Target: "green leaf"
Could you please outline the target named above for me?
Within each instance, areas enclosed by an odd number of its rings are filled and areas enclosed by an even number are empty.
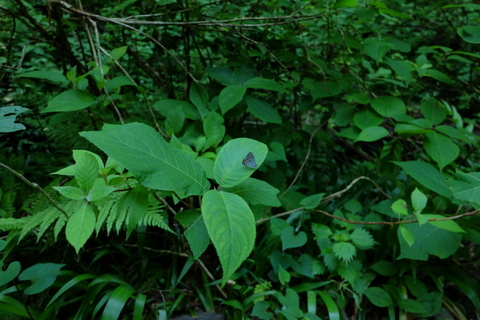
[[[224,138],[226,130],[224,124],[224,120],[222,116],[216,112],[212,111],[204,118],[203,123],[203,129],[205,133],[207,140],[204,149],[208,149],[213,146],[218,146]]]
[[[58,83],[62,85],[67,85],[70,83],[68,79],[63,75],[63,73],[58,70],[50,70],[46,71],[32,71],[20,74],[15,77],[18,77],[42,79],[50,81],[54,83]]]
[[[21,268],[20,262],[16,261],[14,261],[10,263],[6,269],[7,270],[0,270],[0,286],[2,286],[8,283],[17,277],[20,272]],[[2,262],[2,268],[3,266],[3,260]]]
[[[432,125],[437,125],[443,122],[447,116],[448,113],[446,109],[438,100],[434,98],[430,98],[430,99],[422,101],[421,108],[422,113],[424,117],[432,123]]]
[[[71,186],[63,186],[59,187],[52,187],[65,197],[69,199],[76,200],[80,200],[85,199],[87,195],[85,191],[83,191],[79,188]]]
[[[75,177],[76,181],[80,187],[85,193],[92,188],[98,177],[99,173],[99,166],[97,160],[93,155],[86,153],[82,153],[77,157],[75,167]]]
[[[81,132],[80,135],[90,141],[123,166],[133,173],[138,180],[146,187],[161,190],[174,191],[188,195],[202,195],[209,187],[209,183],[202,168],[191,156],[169,144],[152,128],[146,125],[138,123],[132,123],[124,125],[105,125],[102,132]]]
[[[374,110],[384,117],[389,117],[394,119],[398,121],[407,121],[411,119],[410,117],[406,115],[406,107],[403,101],[395,97],[391,96],[380,96],[372,100],[370,104]]]
[[[229,86],[223,89],[220,93],[218,101],[219,104],[222,112],[222,114],[224,114],[231,109],[237,105],[243,98],[246,92],[246,88],[241,86],[233,85],[235,86]]]
[[[298,295],[292,288],[288,288],[285,295],[278,295],[277,297],[280,303],[283,307],[280,313],[284,315],[287,319],[298,319],[302,317],[303,313],[299,306],[300,300]]]
[[[282,251],[284,251],[291,248],[295,248],[302,247],[307,241],[307,236],[305,232],[301,231],[297,234],[295,236],[294,232],[294,228],[291,226],[289,226],[284,229],[283,230],[281,234],[282,246]]]
[[[358,5],[358,1],[356,0],[337,0],[335,4],[335,8],[348,7],[356,7]]]
[[[189,98],[193,105],[198,109],[205,108],[208,106],[209,98],[208,93],[205,88],[201,85],[195,82],[191,85]]]
[[[68,241],[75,249],[77,253],[90,237],[94,231],[96,218],[95,214],[91,206],[87,203],[82,203],[81,207],[74,213],[69,217],[66,227],[65,233]]]
[[[269,320],[274,318],[273,313],[267,311],[270,307],[270,303],[266,301],[259,301],[255,303],[255,304],[250,315],[254,317],[258,318],[262,320]]]
[[[393,305],[393,302],[388,292],[381,288],[377,287],[370,287],[366,290],[365,294],[372,304],[379,307],[388,307]]]
[[[171,136],[172,135],[181,131],[185,122],[185,114],[181,111],[171,110],[167,115],[166,117],[165,128],[167,135]]]
[[[215,180],[223,187],[232,187],[240,183],[249,177],[254,171],[242,164],[242,161],[249,152],[253,153],[258,168],[263,162],[267,155],[268,149],[266,145],[255,140],[244,138],[239,138],[230,141],[222,147],[216,159],[214,169]]]
[[[250,204],[253,205],[260,204],[268,206],[279,207],[281,204],[276,195],[278,194],[279,190],[275,188],[266,182],[256,179],[252,178],[248,178],[240,183],[232,187],[226,188],[224,187],[222,190],[239,195]]]
[[[18,106],[11,106],[7,107],[0,107],[0,133],[4,133],[13,132],[26,129],[24,125],[19,123],[15,123],[16,117],[20,114],[24,112],[29,111],[29,109]]]
[[[252,97],[247,95],[246,100],[248,106],[248,110],[255,116],[261,120],[265,121],[265,122],[281,124],[282,123],[282,119],[279,114],[277,110],[273,108],[270,104],[266,102]]]
[[[327,307],[329,319],[332,320],[341,320],[339,309],[336,303],[332,298],[327,292],[317,291],[317,292]]]
[[[121,284],[109,295],[109,298],[102,315],[101,320],[116,320],[120,318],[120,314],[126,303],[128,299],[132,294],[135,290],[129,286]]]
[[[372,269],[381,275],[384,276],[390,277],[395,275],[398,274],[399,270],[396,264],[392,262],[384,260],[382,260],[373,264],[370,268]]]
[[[203,253],[207,248],[210,242],[208,233],[203,217],[199,215],[198,219],[184,232],[184,236],[185,236],[189,244],[192,251],[193,257],[194,259],[198,259]]]
[[[371,127],[376,127],[380,125],[383,121],[383,118],[381,117],[376,113],[369,108],[356,112],[354,118],[354,122],[356,126],[363,130],[364,129]]]
[[[255,77],[250,79],[243,83],[243,86],[247,88],[262,89],[279,92],[285,92],[285,89],[279,84],[276,81],[259,77]]]
[[[117,48],[113,49],[110,53],[110,55],[113,59],[118,61],[122,57],[124,56],[128,48],[128,46],[124,46]]]
[[[469,173],[467,174],[460,171],[456,173],[457,180],[449,180],[455,198],[459,199],[459,200],[468,202],[476,206],[480,206],[480,173],[476,172]]]
[[[452,192],[449,187],[445,178],[440,172],[431,165],[427,163],[419,161],[408,161],[406,162],[393,162],[404,170],[416,180],[428,189],[448,198],[450,198],[453,196]]]
[[[411,72],[409,71],[413,68],[409,62],[405,61],[394,60],[386,57],[386,61],[389,66],[398,74],[408,87],[412,79]]]
[[[86,197],[86,201],[92,202],[97,201],[106,197],[116,190],[116,188],[112,186],[102,185],[97,185],[92,188],[88,193]],[[73,199],[76,200],[80,200],[78,199]]]
[[[467,26],[469,25],[458,28],[457,29],[457,34],[465,41],[469,43],[475,44],[479,44],[480,42],[480,27],[478,26]]]
[[[160,112],[164,117],[168,118],[171,113],[178,112],[182,112],[185,118],[193,120],[200,120],[201,118],[198,110],[191,104],[185,101],[170,99],[166,99],[164,100],[160,100],[155,103],[152,107],[156,110]]]
[[[89,93],[85,91],[76,89],[70,89],[58,95],[49,102],[47,107],[41,111],[41,113],[54,112],[65,112],[81,110],[87,108],[95,102],[95,97]]]
[[[336,257],[348,263],[349,262],[355,257],[356,253],[356,248],[350,242],[340,241],[339,242],[335,242],[332,246],[333,253],[334,253]]]
[[[358,136],[354,141],[356,142],[361,141],[371,142],[379,140],[389,135],[389,132],[383,127],[369,127],[363,130],[362,130]]]
[[[38,263],[28,268],[21,273],[18,278],[21,281],[30,281],[33,283],[23,291],[28,295],[37,294],[45,290],[51,286],[55,281],[61,269],[66,264],[44,263]]]
[[[444,220],[440,221],[429,221],[427,222],[439,228],[441,228],[448,231],[460,233],[465,233],[466,231],[459,226],[454,220]],[[423,214],[423,215],[427,220],[432,219],[442,219],[446,218],[445,216],[437,214]]]
[[[447,83],[448,84],[453,85],[454,83],[450,78],[449,76],[444,73],[437,70],[431,69],[426,69],[428,70],[423,70],[423,72],[421,72],[421,76],[424,77],[424,76],[431,77],[441,82]]]
[[[141,185],[137,185],[134,189],[128,191],[119,201],[116,207],[117,215],[120,215],[121,212],[126,209],[128,213],[126,221],[127,234],[130,234],[137,226],[142,220],[145,216],[149,204],[148,202],[149,190]]]
[[[317,207],[319,205],[325,194],[326,193],[321,193],[313,195],[312,195],[305,198],[299,203],[304,206],[305,206],[306,209],[313,209]]]
[[[364,52],[378,63],[393,46],[393,44],[386,42],[380,41],[376,38],[367,38],[364,42]]]
[[[423,144],[425,149],[427,153],[438,165],[441,170],[447,165],[453,162],[459,155],[459,149],[456,143],[455,143],[449,138],[439,133],[435,132],[430,132],[425,135],[425,139]]]
[[[398,259],[428,260],[428,255],[435,255],[442,259],[444,259],[456,252],[460,244],[462,236],[457,233],[448,231],[437,227],[429,223],[420,226],[419,224],[413,223],[400,226],[409,231],[413,236],[416,242],[410,246],[400,234],[398,234],[401,252]]]
[[[402,237],[406,244],[411,247],[414,243],[415,242],[415,238],[413,234],[410,230],[405,227],[405,225],[400,225],[398,231]]]
[[[429,132],[431,132],[431,130],[423,128],[422,127],[417,125],[401,123],[396,125],[394,131],[398,133],[399,135],[404,136],[408,136],[421,134],[425,134]]]
[[[372,235],[366,230],[362,228],[357,228],[351,233],[350,237],[353,243],[357,248],[362,249],[371,249],[374,245],[374,241]]]
[[[284,285],[289,283],[291,278],[290,273],[287,271],[280,265],[278,269],[278,278],[281,284]]]
[[[391,207],[394,213],[400,216],[404,215],[404,216],[408,215],[408,207],[406,201],[402,199],[398,199],[393,203]]]
[[[220,83],[225,86],[238,85],[242,84],[237,82],[237,77],[228,66],[224,65],[220,65],[222,66],[214,67],[216,68],[207,67],[207,71],[208,75]]]
[[[107,81],[106,89],[108,92],[112,92],[114,90],[123,86],[135,86],[131,79],[125,76],[119,76]]]
[[[253,248],[255,240],[255,223],[253,214],[245,201],[240,196],[222,191],[210,190],[204,195],[201,207],[204,220],[206,226],[210,237],[219,256],[222,267],[224,273],[222,283],[223,286],[230,277],[241,264],[249,255]]]
[[[425,308],[423,308],[422,304],[417,301],[410,299],[406,299],[398,301],[398,306],[404,310],[413,313],[423,313],[425,312]]]
[[[426,207],[427,202],[427,198],[418,188],[414,188],[416,189],[412,192],[411,197],[412,204],[414,211],[418,213],[422,212],[425,207]]]

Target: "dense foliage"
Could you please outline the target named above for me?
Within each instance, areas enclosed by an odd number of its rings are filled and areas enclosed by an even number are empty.
[[[80,1],[0,0],[0,48],[2,104],[0,108],[0,243],[2,267],[0,274],[0,315],[14,319],[164,319],[185,313],[215,311],[234,319],[412,319],[416,318],[471,319],[480,317],[480,280],[478,276],[480,185],[478,141],[480,54],[480,4],[459,1],[359,0],[315,1],[232,1],[174,0]]]

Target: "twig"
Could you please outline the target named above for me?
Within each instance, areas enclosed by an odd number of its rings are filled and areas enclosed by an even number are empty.
[[[22,175],[6,165],[1,162],[0,163],[0,167],[3,167],[13,175],[19,179],[26,184],[35,189],[36,189],[53,204],[54,207],[64,214],[67,219],[69,218],[68,214],[61,208],[57,205],[53,199],[37,184],[32,182],[27,179]]]
[[[320,129],[328,120],[323,123],[316,129],[314,131],[311,135],[309,141],[309,145],[307,153],[305,158],[295,177],[286,190],[278,197],[279,199],[283,197],[290,189],[295,184],[299,177],[299,176],[303,169],[310,155],[311,149],[312,144],[314,135],[320,130]]]
[[[339,191],[326,197],[322,198],[322,202],[327,201],[333,198],[341,196],[341,195],[347,191],[356,183],[361,180],[367,180],[374,184],[377,189],[384,195],[388,198],[391,199],[391,197],[382,190],[373,180],[369,178],[364,176],[360,176],[352,181],[347,187],[342,190]]]

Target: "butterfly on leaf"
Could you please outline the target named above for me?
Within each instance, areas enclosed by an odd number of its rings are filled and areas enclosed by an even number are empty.
[[[258,166],[257,165],[255,159],[255,158],[252,152],[248,152],[248,154],[243,158],[242,163],[244,165],[249,168],[254,169]]]

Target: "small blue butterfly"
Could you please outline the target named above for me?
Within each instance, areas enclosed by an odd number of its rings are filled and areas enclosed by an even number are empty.
[[[255,158],[252,152],[250,152],[243,158],[242,163],[242,164],[249,168],[254,169],[258,166],[257,165],[255,159]]]

